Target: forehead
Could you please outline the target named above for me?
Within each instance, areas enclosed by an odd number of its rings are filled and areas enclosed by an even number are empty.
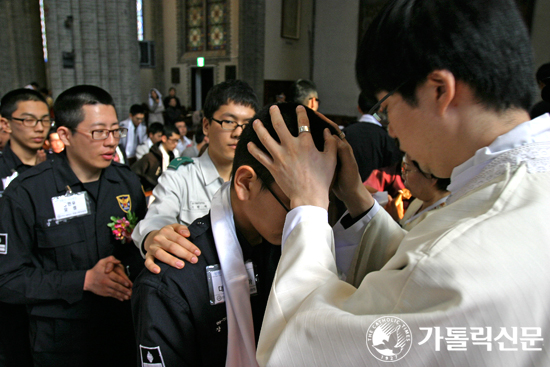
[[[40,117],[44,116],[49,114],[49,110],[48,105],[41,101],[20,101],[17,103],[17,107],[14,113],[21,114],[31,114]]]
[[[246,106],[241,104],[237,104],[233,102],[228,103],[220,106],[220,108],[214,113],[219,115],[239,117],[245,119],[249,119],[253,117],[256,113],[254,109],[249,106]]]
[[[118,121],[115,108],[110,105],[97,104],[95,105],[84,105],[82,109],[84,116],[84,120],[77,126],[94,126],[96,125],[111,126],[118,123]]]

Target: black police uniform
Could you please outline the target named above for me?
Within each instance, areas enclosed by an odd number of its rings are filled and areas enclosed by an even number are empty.
[[[83,290],[86,271],[92,268],[103,258],[113,255],[129,268],[131,278],[135,277],[143,267],[143,260],[133,242],[123,244],[115,239],[108,225],[111,221],[111,216],[120,217],[127,216],[128,211],[134,212],[141,220],[146,212],[145,200],[138,178],[128,167],[115,163],[104,169],[98,181],[85,184],[81,183],[69,166],[65,153],[54,155],[47,161],[22,173],[7,189],[0,202],[0,235],[5,253],[0,255],[0,300],[16,304],[26,304],[30,322],[30,336],[34,359],[38,365],[67,366],[86,366],[91,365],[118,366],[134,364],[137,356],[130,312],[130,302],[121,302],[113,298],[99,296]],[[65,195],[69,189],[74,193],[86,191],[89,199],[89,214],[62,220],[56,220],[51,198]]]
[[[132,314],[142,361],[140,366],[157,363],[161,366],[225,366],[228,338],[226,304],[222,303],[211,305],[206,270],[206,266],[219,264],[209,215],[194,221],[189,228],[191,235],[189,240],[202,250],[196,264],[188,264],[182,269],[176,269],[166,264],[158,262],[161,269],[160,275],[144,270],[134,284],[132,300]],[[264,242],[252,247],[237,230],[237,236],[243,252],[243,259],[253,261],[257,277],[258,293],[250,297],[252,310],[256,342],[258,338],[273,279],[281,253],[281,247]]]
[[[28,319],[25,307],[20,305],[13,305],[0,302],[0,366],[8,367],[13,366],[23,367],[32,366],[32,360],[30,356],[30,347],[28,335]],[[12,151],[9,140],[0,156],[0,198],[2,196],[4,189],[3,179],[13,175],[16,172],[20,174],[33,167],[23,163],[16,154]]]
[[[20,174],[33,167],[25,164],[21,161],[17,155],[12,151],[11,146],[9,140],[4,148],[3,152],[0,156],[0,178],[3,179],[13,175],[16,171]],[[0,198],[4,190],[3,180],[0,180]]]

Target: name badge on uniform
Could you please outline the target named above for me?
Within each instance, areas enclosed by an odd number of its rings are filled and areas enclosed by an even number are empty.
[[[65,219],[86,215],[91,213],[89,208],[87,191],[75,193],[71,193],[51,198],[52,202],[56,220],[60,220]]]
[[[215,265],[207,266],[206,269],[210,300],[210,305],[216,305],[225,302],[224,289],[222,279],[222,272],[218,263]],[[256,295],[258,291],[257,290],[256,276],[255,275],[253,262],[249,260],[245,263],[245,267],[247,272],[249,283],[250,295]]]

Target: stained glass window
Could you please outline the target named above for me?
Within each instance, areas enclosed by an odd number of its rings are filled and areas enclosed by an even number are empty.
[[[226,45],[226,6],[225,1],[211,0],[208,3],[208,22],[207,26],[208,40],[208,50],[224,50]]]
[[[227,0],[186,0],[186,51],[206,51],[225,50],[227,42]]]
[[[144,39],[143,15],[143,1],[141,0],[136,0],[137,21],[137,29],[138,41],[143,41]]]
[[[48,60],[47,41],[46,34],[45,12],[44,7],[44,0],[40,0],[39,2],[40,12],[40,18],[41,28],[42,40],[43,54],[44,60],[47,64]]]

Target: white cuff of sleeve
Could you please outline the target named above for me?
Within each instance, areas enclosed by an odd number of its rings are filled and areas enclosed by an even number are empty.
[[[293,209],[287,214],[283,230],[282,241],[281,246],[283,246],[287,239],[290,234],[297,225],[302,222],[307,221],[305,220],[320,223],[328,223],[328,211],[320,207],[314,206],[304,205]]]
[[[355,253],[355,251],[360,242],[366,227],[372,219],[377,213],[381,207],[379,203],[376,200],[373,206],[368,213],[351,226],[346,229],[341,225],[341,218],[333,228],[335,240],[335,245],[336,263],[338,268],[342,273],[347,274]],[[347,210],[344,216],[348,214]]]

